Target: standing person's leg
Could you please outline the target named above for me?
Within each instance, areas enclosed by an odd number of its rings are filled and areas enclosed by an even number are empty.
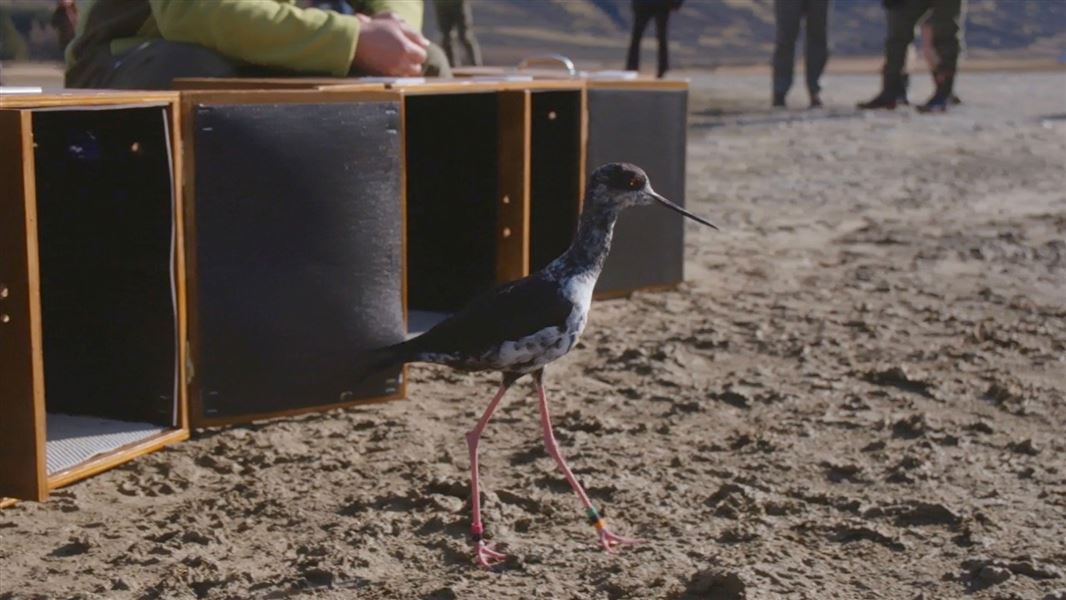
[[[775,0],[774,4],[776,29],[775,48],[773,55],[773,106],[784,106],[786,96],[792,84],[795,58],[794,57],[796,39],[798,34],[803,6],[801,0]]]
[[[453,8],[453,2],[449,0],[435,0],[435,6],[438,25],[441,35],[441,47],[450,65],[457,66],[453,46],[453,38],[452,33],[456,26],[456,21]]]
[[[806,0],[806,47],[805,51],[806,81],[812,107],[821,106],[820,93],[820,80],[829,56],[827,28],[829,0]]]
[[[670,8],[662,8],[655,11],[655,20],[656,32],[658,43],[658,60],[657,77],[662,78],[669,68],[668,49],[668,24]]]
[[[472,12],[470,4],[468,0],[462,0],[460,17],[457,26],[459,39],[465,49],[467,62],[471,65],[476,66],[482,66],[482,61],[481,52],[473,31],[473,25]]]
[[[627,56],[626,69],[634,71],[639,70],[640,48],[641,39],[648,22],[652,16],[652,12],[642,5],[635,2],[632,5],[634,15],[633,28],[631,34],[630,44]]]
[[[885,43],[885,60],[882,73],[882,91],[870,101],[860,103],[858,107],[864,109],[894,109],[901,96],[905,94],[903,80],[908,47],[914,39],[914,28],[922,16],[928,11],[931,0],[903,0],[892,4],[885,12],[887,28]]]
[[[963,19],[963,0],[933,0],[927,29],[931,34],[933,47],[938,60],[933,72],[934,79],[936,83],[936,91],[927,103],[918,109],[925,111],[941,111],[945,110],[953,95],[954,82],[958,59],[961,49],[961,38]]]
[[[901,6],[886,11],[888,28],[885,44],[885,55],[884,72],[886,80],[897,81],[905,71],[908,48],[914,39],[914,29],[920,19],[929,11],[931,0],[906,0]]]

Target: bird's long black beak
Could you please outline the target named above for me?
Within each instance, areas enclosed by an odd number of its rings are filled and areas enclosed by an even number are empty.
[[[649,195],[664,206],[689,218],[697,222],[718,230],[718,227],[712,223],[696,215],[673,203],[657,193],[653,191],[648,191]]]

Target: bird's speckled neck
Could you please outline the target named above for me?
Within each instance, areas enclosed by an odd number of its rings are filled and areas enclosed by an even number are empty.
[[[567,251],[548,266],[547,271],[553,278],[560,280],[581,275],[597,278],[610,251],[614,226],[622,208],[609,202],[586,202],[585,209],[581,215],[577,232],[573,241]]]

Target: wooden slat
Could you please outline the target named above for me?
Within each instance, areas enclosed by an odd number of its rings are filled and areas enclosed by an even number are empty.
[[[44,384],[35,187],[31,114],[24,111],[0,110],[0,252],[0,496],[43,501],[46,497]]]
[[[200,413],[192,412],[192,423],[195,428],[221,426],[248,423],[254,421],[297,416],[310,413],[324,412],[335,409],[366,405],[371,405],[405,399],[406,371],[406,366],[404,372],[404,380],[396,393],[390,395],[346,402],[312,406],[286,410],[221,417],[205,417]]]
[[[398,103],[399,109],[399,122],[398,126],[400,163],[399,168],[400,211],[401,217],[401,298],[403,319],[405,331],[409,331],[408,276],[408,241],[407,237],[408,223],[407,182],[407,163],[405,159],[407,152],[407,131],[406,104],[401,97]],[[401,370],[397,400],[407,399],[408,367],[405,363]]]
[[[589,115],[588,106],[588,87],[581,89],[580,124],[580,138],[579,169],[580,177],[578,190],[579,196],[577,204],[577,208],[579,213],[583,210],[583,205],[588,177],[588,164]]]
[[[497,281],[502,283],[529,275],[530,263],[530,190],[531,96],[529,91],[499,92],[499,205],[497,229]]]
[[[177,322],[178,347],[175,355],[178,361],[177,375],[178,379],[176,401],[178,405],[176,426],[187,434],[189,429],[188,410],[188,328],[187,317],[188,309],[187,282],[185,260],[185,242],[184,202],[182,177],[183,169],[183,134],[180,102],[175,98],[166,111],[167,124],[170,136],[172,168],[172,192],[174,196],[174,208],[172,217],[174,221],[176,242],[173,268],[175,275],[176,316]]]
[[[380,82],[362,82],[356,78],[302,77],[276,77],[248,78],[241,77],[237,78],[178,78],[173,81],[171,87],[176,90],[186,91],[193,90],[257,90],[280,89],[315,89],[325,86],[337,86],[358,87],[365,90],[384,89],[385,84]]]
[[[586,82],[587,87],[591,89],[622,89],[663,91],[670,90],[687,90],[690,83],[686,80],[671,80],[638,78],[630,80],[620,79],[588,79]]]
[[[51,474],[47,480],[48,490],[54,490],[79,480],[87,478],[151,452],[161,449],[165,446],[185,440],[189,438],[189,431],[185,429],[172,429],[146,439],[126,445],[109,452],[97,455],[73,467]]]
[[[398,101],[400,97],[397,92],[387,90],[383,86],[372,89],[355,89],[331,88],[322,90],[314,89],[220,90],[187,91],[181,93],[184,120],[189,121],[190,109],[200,104],[221,105],[250,104],[305,103],[311,104],[357,102],[364,101]],[[187,134],[192,133],[188,121],[185,126]],[[191,143],[191,138],[186,135],[185,139]]]
[[[178,78],[173,83],[174,89],[184,91],[238,91],[305,90],[355,92],[394,90],[414,94],[468,93],[526,89],[535,90],[575,90],[584,88],[584,81],[575,79],[561,79],[513,81],[502,78],[497,80],[443,79],[430,79],[416,83],[400,81],[394,83],[377,81],[369,82],[355,78]]]
[[[197,272],[197,261],[196,244],[197,240],[195,190],[195,161],[193,157],[194,123],[194,112],[197,94],[182,93],[179,112],[181,151],[180,171],[176,171],[181,186],[183,231],[184,289],[186,296],[184,351],[184,367],[185,413],[188,427],[198,426],[197,419],[203,415],[202,397],[195,367],[200,350]]]
[[[0,109],[18,109],[60,107],[84,107],[129,104],[160,103],[168,103],[177,101],[177,92],[94,90],[64,90],[64,91],[35,94],[0,95]]]

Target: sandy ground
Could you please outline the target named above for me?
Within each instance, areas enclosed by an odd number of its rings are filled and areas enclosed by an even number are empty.
[[[481,446],[488,535],[513,557],[498,573],[472,567],[467,543],[467,460],[463,437],[490,398],[496,379],[430,367],[413,367],[410,401],[197,433],[193,440],[59,491],[47,504],[24,503],[0,513],[0,598],[555,598],[1066,599],[1066,186],[1066,121],[1041,116],[1066,114],[1066,75],[1060,73],[964,75],[958,87],[965,104],[946,116],[921,116],[909,111],[858,115],[849,106],[877,88],[872,76],[831,75],[826,79],[828,110],[769,112],[766,77],[721,74],[696,77],[692,102],[688,195],[690,207],[722,225],[723,232],[688,229],[688,281],[679,290],[596,304],[582,344],[549,373],[557,433],[572,466],[617,532],[650,540],[612,556],[599,550],[576,500],[541,447],[532,387],[524,384],[504,403]],[[914,96],[925,97],[929,85],[919,80]]]

